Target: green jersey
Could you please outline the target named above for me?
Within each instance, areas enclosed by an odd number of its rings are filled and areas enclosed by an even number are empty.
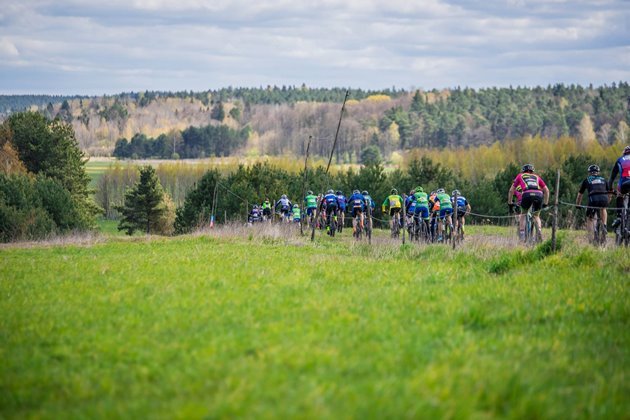
[[[307,208],[316,208],[317,206],[317,197],[314,195],[307,195],[304,200],[305,203]]]
[[[264,201],[262,204],[262,209],[270,209],[271,207],[271,205],[269,201]]]
[[[301,219],[301,211],[299,207],[294,207],[292,210],[294,220]]]
[[[417,206],[426,207],[428,207],[428,194],[424,192],[416,192],[414,195],[416,199]]]
[[[440,205],[440,209],[445,209],[452,208],[452,205],[451,200],[449,195],[445,193],[441,193],[437,194],[437,196],[438,201],[439,199]]]

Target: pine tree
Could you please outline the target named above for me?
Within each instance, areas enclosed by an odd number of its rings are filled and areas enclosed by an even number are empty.
[[[147,234],[151,233],[151,229],[158,221],[162,217],[166,210],[163,204],[164,200],[164,192],[159,180],[153,167],[149,165],[140,168],[140,179],[125,195],[125,205],[116,207],[122,216],[118,226],[118,230],[126,230],[127,235],[131,235],[137,230],[144,230]]]

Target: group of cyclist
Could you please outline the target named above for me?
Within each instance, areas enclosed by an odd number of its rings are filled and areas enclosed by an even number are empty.
[[[461,232],[464,232],[465,216],[471,212],[471,207],[466,198],[456,188],[449,196],[443,187],[427,193],[420,185],[403,198],[394,187],[381,205],[383,214],[390,214],[392,231],[398,226],[402,227],[402,216],[406,217],[407,225],[424,223],[429,231],[436,231],[438,241],[442,240],[444,230],[447,225],[453,231],[461,222]],[[607,222],[607,208],[613,193],[617,194],[617,218],[612,225],[613,229],[620,223],[623,195],[630,193],[630,146],[626,146],[621,157],[616,161],[608,180],[601,175],[599,166],[594,164],[588,167],[588,175],[581,184],[576,200],[576,205],[580,208],[586,208],[587,229],[591,229],[593,217],[597,212],[605,227]],[[315,195],[310,189],[304,198],[304,206],[307,218],[315,218],[318,213],[328,229],[333,217],[338,226],[338,231],[342,231],[346,212],[353,218],[353,231],[364,228],[366,211],[375,209],[375,202],[366,190],[354,190],[348,198],[341,191],[329,189],[325,194]],[[526,215],[530,209],[537,233],[537,239],[541,240],[541,223],[539,215],[541,210],[548,206],[550,193],[546,184],[540,175],[536,174],[533,164],[525,164],[510,186],[508,193],[508,206],[511,214],[518,207],[521,211],[518,216],[519,224],[519,236],[524,240]],[[274,205],[267,197],[260,206],[255,205],[249,217],[250,222],[270,220],[274,211],[282,216],[282,220],[297,222],[302,220],[300,205],[290,201],[286,195],[282,195]],[[582,206],[583,194],[588,190],[588,206]],[[458,218],[454,222],[451,217],[455,205],[457,209]],[[618,175],[619,181],[615,192],[611,187]]]
[[[587,224],[586,225],[587,231],[591,231],[593,227],[593,219],[596,213],[600,218],[604,226],[607,226],[607,208],[611,200],[612,194],[616,194],[616,219],[612,225],[613,230],[621,223],[621,210],[623,206],[623,195],[630,193],[630,146],[626,146],[621,157],[616,160],[608,180],[600,174],[600,167],[594,163],[587,168],[588,175],[581,184],[576,199],[576,204],[579,208],[586,209]],[[542,178],[534,172],[534,166],[526,163],[514,180],[508,192],[508,204],[511,213],[517,206],[522,210],[519,216],[519,236],[524,240],[525,232],[525,216],[531,207],[533,219],[536,225],[538,239],[542,239],[540,235],[541,229],[540,210],[548,206],[549,198],[549,190]],[[588,203],[586,207],[582,205],[583,194],[588,191]],[[619,181],[614,192],[612,187],[619,174]]]

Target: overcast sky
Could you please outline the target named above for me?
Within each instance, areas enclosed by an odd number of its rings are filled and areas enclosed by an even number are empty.
[[[530,86],[566,83],[601,85],[630,80],[630,0],[321,0],[0,0],[0,94],[78,94],[95,95],[148,90],[204,90],[232,86],[302,85],[324,87],[432,89],[454,87]]]

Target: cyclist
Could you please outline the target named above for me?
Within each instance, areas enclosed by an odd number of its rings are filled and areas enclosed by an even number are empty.
[[[391,228],[393,231],[394,223],[400,223],[400,212],[402,207],[403,199],[398,193],[397,189],[393,188],[388,196],[385,200],[382,205],[382,212],[385,213],[388,206],[389,210],[389,213],[392,218],[391,223]]]
[[[446,193],[444,188],[439,188],[436,191],[435,201],[439,204],[438,235],[438,241],[442,241],[442,233],[444,229],[444,223],[447,222],[452,232],[453,226],[451,216],[453,209],[451,201],[451,197]]]
[[[367,207],[368,205],[372,211],[374,210],[375,206],[375,202],[369,194],[367,190],[365,190],[361,193],[365,201]]]
[[[415,220],[418,224],[422,220],[426,224],[428,229],[429,211],[429,205],[428,194],[424,192],[423,188],[420,186],[415,187],[415,200],[416,204],[415,211]]]
[[[336,213],[338,208],[338,203],[336,193],[330,188],[324,196],[320,205],[326,218],[326,229],[328,234],[330,234],[330,227],[331,217],[336,217]]]
[[[307,218],[313,218],[316,216],[317,204],[317,196],[315,196],[312,190],[308,190],[307,193],[306,197],[304,199],[305,206],[306,208],[306,212]]]
[[[411,234],[414,223],[414,220],[416,204],[415,190],[411,190],[409,195],[405,199],[405,206],[408,230]]]
[[[612,227],[615,228],[621,223],[621,210],[623,206],[623,195],[629,193],[630,193],[630,146],[626,146],[621,157],[616,162],[612,169],[608,184],[613,187],[616,176],[620,176],[616,191],[617,199],[616,197],[617,219],[613,222]]]
[[[511,202],[513,196],[516,190],[520,187],[522,192],[520,205],[522,211],[519,216],[519,233],[521,240],[525,239],[525,222],[526,214],[530,207],[532,208],[534,221],[535,221],[539,234],[542,232],[541,227],[541,223],[539,215],[540,210],[548,206],[549,190],[542,178],[534,173],[534,166],[531,164],[526,164],[522,166],[522,171],[515,178],[508,192],[508,206],[514,206]]]
[[[301,212],[300,208],[298,204],[294,204],[292,210],[292,214],[293,222],[298,223],[301,221]]]
[[[430,228],[432,240],[435,240],[437,237],[437,221],[439,216],[440,208],[440,203],[437,199],[437,195],[436,191],[432,191],[429,196],[429,207],[431,215],[430,218]]]
[[[457,219],[455,222],[455,227],[457,230],[457,225],[461,220],[462,235],[464,234],[465,220],[465,216],[471,211],[471,207],[466,198],[462,196],[459,190],[456,189],[452,191],[451,200],[452,204],[457,206]],[[455,204],[455,197],[457,197],[457,201]]]
[[[345,219],[345,215],[347,203],[347,198],[340,189],[336,193],[338,205],[338,215],[340,220],[339,221],[338,230],[340,233],[343,229]]]
[[[606,209],[610,200],[610,188],[607,180],[600,175],[600,170],[599,166],[593,164],[588,167],[588,176],[581,184],[576,200],[576,203],[580,208],[584,191],[588,190],[588,206],[586,212],[587,221],[586,222],[587,231],[591,232],[593,228],[593,216],[599,210],[600,219],[605,227],[607,223],[607,213]]]
[[[271,218],[272,209],[271,208],[271,204],[269,198],[265,198],[265,199],[262,204],[262,210],[263,220],[266,220]]]
[[[289,221],[289,219],[292,207],[293,206],[291,202],[284,193],[276,203],[275,208],[276,212],[278,212],[278,210],[284,220]]]
[[[366,207],[365,197],[361,194],[359,190],[354,190],[351,196],[348,201],[348,205],[351,210],[351,215],[353,220],[358,214],[359,218],[359,226],[362,231],[364,227],[364,211]],[[353,233],[356,232],[356,227],[353,222]]]
[[[249,224],[253,224],[255,222],[261,222],[262,220],[262,212],[258,205],[254,205],[248,217],[248,222]]]

